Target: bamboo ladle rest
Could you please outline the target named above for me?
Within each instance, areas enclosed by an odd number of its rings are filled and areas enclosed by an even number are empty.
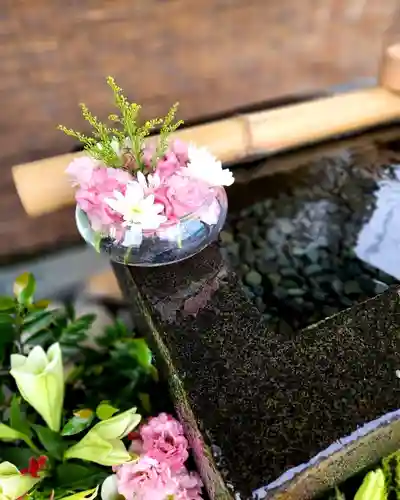
[[[252,156],[267,155],[303,145],[325,140],[339,135],[354,132],[395,121],[400,119],[400,43],[386,48],[380,69],[380,86],[318,99],[298,104],[284,106],[275,109],[250,113],[176,131],[175,136],[185,141],[192,141],[200,146],[206,146],[225,163],[237,162]],[[22,204],[29,217],[37,217],[74,203],[74,192],[65,171],[69,162],[81,153],[63,155],[51,158],[14,166],[12,172],[15,185]]]

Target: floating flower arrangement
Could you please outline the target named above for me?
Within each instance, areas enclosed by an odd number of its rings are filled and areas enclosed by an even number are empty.
[[[172,135],[183,122],[175,120],[178,104],[173,105],[166,116],[139,123],[140,105],[129,102],[113,79],[109,77],[106,81],[112,90],[118,114],[109,115],[110,125],[104,124],[88,110],[87,105],[81,104],[83,116],[94,129],[91,137],[62,126],[58,128],[82,143],[87,154],[72,161],[66,170],[76,187],[77,217],[78,228],[85,239],[99,250],[107,251],[112,259],[134,265],[158,265],[178,261],[195,254],[217,238],[226,217],[227,203],[224,187],[233,184],[234,178],[231,171],[222,167],[222,163],[206,149],[174,139]],[[157,130],[158,136],[148,137]]]

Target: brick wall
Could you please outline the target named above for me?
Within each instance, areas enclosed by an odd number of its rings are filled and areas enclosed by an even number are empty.
[[[60,241],[75,233],[71,211],[30,221],[24,214],[14,190],[10,172],[10,165],[72,150],[74,143],[54,128],[60,123],[76,128],[83,126],[77,103],[84,101],[103,117],[109,110],[109,96],[103,77],[112,74],[132,99],[144,104],[147,115],[162,113],[176,100],[181,101],[181,115],[187,119],[279,96],[318,89],[360,77],[375,76],[383,33],[399,2],[394,0],[80,0],[2,0],[0,10],[0,165],[2,172],[0,184],[0,256]]]
[[[3,0],[0,15],[0,106],[0,165],[70,150],[71,142],[54,129],[58,122],[78,127],[80,123],[77,103],[83,100],[94,107],[100,115],[108,109],[108,96],[103,77],[113,74],[131,97],[143,103],[149,114],[163,112],[176,98],[181,101],[182,113],[186,118],[221,110],[287,93],[307,91],[350,80],[355,77],[374,76],[383,32],[393,14],[397,1],[392,0],[140,0]]]

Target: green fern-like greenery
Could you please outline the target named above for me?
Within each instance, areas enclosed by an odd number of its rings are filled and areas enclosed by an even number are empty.
[[[151,161],[151,167],[155,168],[157,161],[163,157],[167,150],[170,136],[184,121],[174,121],[178,107],[178,103],[174,104],[164,118],[155,118],[140,125],[139,121],[140,105],[136,103],[130,103],[112,77],[108,77],[107,82],[113,93],[114,104],[118,110],[118,114],[112,114],[108,117],[112,125],[104,124],[95,116],[91,113],[85,104],[80,105],[84,119],[90,124],[93,130],[92,136],[87,136],[79,132],[60,125],[58,129],[80,141],[90,156],[102,162],[109,167],[125,169],[134,172],[138,170],[144,170],[143,153],[145,140],[155,129],[159,128],[159,135]]]

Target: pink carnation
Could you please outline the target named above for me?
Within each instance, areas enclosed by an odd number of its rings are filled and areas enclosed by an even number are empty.
[[[160,178],[162,182],[177,172],[181,167],[181,166],[177,157],[174,152],[167,152],[164,158],[159,160],[157,164],[155,172]]]
[[[179,173],[166,179],[164,189],[164,203],[176,218],[180,218],[198,210],[203,206],[209,204],[214,196],[209,185],[201,181],[180,175]]]
[[[119,240],[123,237],[124,230],[122,226],[122,217],[118,214],[114,212],[105,200],[113,196],[115,191],[125,192],[126,184],[133,179],[129,173],[120,169],[107,168],[87,157],[83,157],[75,160],[71,163],[67,169],[67,173],[72,176],[73,180],[79,187],[76,193],[76,201],[80,208],[86,213],[93,230],[103,232],[107,234],[112,230],[114,236]]]
[[[202,500],[201,491],[203,485],[199,475],[194,472],[188,472],[184,467],[175,477],[178,483],[178,490],[176,494],[176,500]]]
[[[188,144],[178,139],[175,140],[170,143],[170,151],[174,153],[176,156],[181,166],[185,166],[188,161]]]
[[[171,142],[165,155],[157,164],[157,173],[163,178],[173,174],[181,167],[185,167],[188,161],[188,145],[184,142],[178,139],[171,141]],[[151,162],[156,149],[151,145],[145,147],[142,158],[148,170],[151,170]]]
[[[183,428],[181,424],[172,417],[162,412],[159,416],[151,418],[147,424],[141,427],[140,432],[143,443],[143,452],[148,456],[160,462],[166,463],[175,473],[182,468],[188,457],[188,443],[184,435]]]
[[[173,472],[166,463],[161,463],[156,460],[144,455],[136,462],[130,462],[123,464],[116,469],[118,493],[122,495],[128,500],[168,500],[171,498],[175,500],[202,500],[201,493],[202,483],[197,473],[189,473],[184,467],[177,473]]]
[[[72,177],[74,185],[77,185],[81,187],[88,187],[92,178],[93,172],[98,165],[98,162],[89,157],[80,157],[73,160],[68,166],[66,170],[67,174]]]
[[[179,482],[174,478],[171,469],[164,463],[160,463],[156,460],[145,455],[136,462],[129,462],[120,466],[116,472],[117,476],[118,492],[127,499],[144,500],[165,500],[171,495],[173,499],[179,488]]]

